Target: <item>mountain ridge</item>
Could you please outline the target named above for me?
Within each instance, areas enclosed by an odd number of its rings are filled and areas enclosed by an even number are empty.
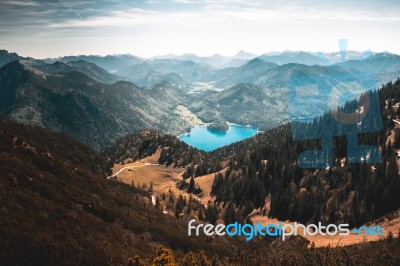
[[[16,60],[0,69],[0,93],[2,101],[0,103],[0,112],[15,120],[33,125],[38,125],[65,132],[97,148],[103,147],[108,143],[121,136],[145,127],[151,126],[168,131],[166,125],[181,123],[178,117],[173,113],[174,99],[180,100],[176,91],[171,88],[165,87],[164,93],[168,92],[170,101],[161,102],[151,96],[151,94],[131,83],[122,81],[109,85],[97,82],[81,72],[68,72],[62,75],[41,74],[34,68],[27,70],[25,66]],[[166,118],[166,112],[171,116]]]

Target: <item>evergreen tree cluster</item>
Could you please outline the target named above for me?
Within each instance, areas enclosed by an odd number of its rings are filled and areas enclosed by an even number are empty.
[[[213,182],[212,193],[218,202],[231,202],[239,206],[246,206],[250,202],[257,208],[264,206],[266,196],[271,194],[271,205],[269,216],[284,220],[294,220],[306,223],[320,221],[327,223],[338,223],[345,222],[354,225],[359,225],[367,221],[381,216],[400,207],[400,183],[397,154],[397,150],[400,146],[400,133],[394,121],[400,113],[398,106],[400,99],[400,79],[395,82],[390,82],[377,91],[367,92],[370,97],[379,97],[379,101],[382,118],[383,130],[358,135],[358,144],[374,145],[379,147],[381,155],[381,162],[372,164],[362,163],[350,163],[346,162],[348,140],[344,137],[334,137],[333,142],[333,148],[334,158],[332,167],[324,169],[311,169],[299,168],[298,157],[302,151],[321,148],[321,141],[317,139],[298,142],[293,141],[291,124],[286,124],[267,132],[259,134],[253,138],[226,148],[218,153],[223,154],[235,151],[234,155],[229,159],[226,175],[217,174]],[[309,134],[313,131],[320,130],[335,130],[339,132],[345,132],[345,125],[333,122],[330,113],[325,115],[296,129],[298,134]],[[347,112],[358,106],[357,100],[348,103],[341,109]],[[378,127],[379,118],[368,122],[373,124],[366,125],[360,124],[359,127],[371,128]]]
[[[221,170],[220,158],[218,154],[207,153],[192,147],[181,141],[175,136],[165,134],[153,129],[143,129],[142,131],[125,136],[103,150],[103,153],[110,157],[113,162],[118,163],[123,163],[126,161],[135,161],[154,154],[160,147],[161,151],[161,154],[158,162],[163,165],[177,167],[186,167],[185,178],[196,177],[216,172]]]

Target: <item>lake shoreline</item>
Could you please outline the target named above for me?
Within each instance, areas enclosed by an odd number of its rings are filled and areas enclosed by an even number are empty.
[[[231,123],[229,123],[229,129],[225,132],[217,131],[208,129],[206,125],[197,125],[191,129],[191,132],[181,134],[177,137],[180,140],[191,146],[204,151],[209,152],[236,142],[244,140],[252,137],[260,132],[257,127],[246,125],[234,125]]]

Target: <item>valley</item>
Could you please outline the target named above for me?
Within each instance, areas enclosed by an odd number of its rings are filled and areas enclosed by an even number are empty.
[[[380,52],[362,59],[327,63],[311,54],[293,53],[234,60],[229,67],[221,67],[228,63],[209,65],[203,57],[200,62],[177,58],[144,59],[131,56],[79,56],[42,60],[27,59],[4,51],[0,71],[0,130],[1,172],[5,178],[0,184],[1,198],[7,218],[0,219],[2,238],[9,239],[1,245],[0,259],[25,263],[14,251],[21,243],[26,242],[25,256],[42,262],[37,254],[47,247],[39,240],[45,236],[53,254],[48,257],[56,264],[67,259],[68,255],[56,253],[57,247],[70,243],[84,262],[96,262],[100,265],[109,265],[111,260],[120,266],[137,257],[150,264],[156,254],[173,254],[181,264],[199,257],[206,261],[214,260],[224,265],[245,265],[280,264],[283,256],[275,250],[289,250],[288,261],[304,261],[312,258],[317,265],[323,251],[325,260],[336,261],[344,251],[355,255],[348,260],[354,263],[359,258],[368,261],[384,260],[398,262],[400,220],[399,216],[400,162],[398,155],[400,144],[398,122],[400,95],[400,56]],[[352,235],[347,237],[293,236],[284,242],[277,237],[258,237],[249,242],[240,237],[219,238],[202,236],[194,239],[187,236],[187,222],[193,219],[198,223],[223,224],[238,223],[313,223],[320,221],[325,224],[349,223],[351,228],[377,224],[385,229],[382,237]],[[314,138],[328,127],[332,132],[332,165],[319,169],[298,167],[302,151],[318,148],[322,141]],[[351,129],[357,130],[359,143],[378,146],[382,162],[351,164],[346,148],[352,144],[343,136]],[[376,101],[370,107],[379,109],[381,117],[371,118],[371,114],[357,125],[337,124],[330,114],[366,110],[360,103],[367,95]],[[19,223],[17,228],[34,227],[36,235],[27,240],[19,231],[9,230]],[[379,257],[373,247],[387,248],[386,258]],[[71,227],[67,232],[53,232],[60,228],[57,224]],[[265,257],[252,253],[255,248],[272,256]],[[82,253],[94,240],[93,252]],[[336,106],[329,105],[332,95],[338,99]],[[303,140],[294,139],[296,134],[310,136]],[[29,209],[26,213],[12,210]],[[386,84],[376,90],[383,80]],[[244,253],[237,256],[237,249]],[[96,253],[103,254],[94,259]]]

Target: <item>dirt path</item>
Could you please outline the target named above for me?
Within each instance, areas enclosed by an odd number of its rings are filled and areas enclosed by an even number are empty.
[[[368,242],[376,241],[387,238],[389,232],[392,232],[393,236],[397,238],[400,228],[400,209],[394,213],[390,219],[386,218],[370,222],[367,226],[378,225],[383,228],[383,236],[372,236],[356,235],[351,233],[347,236],[334,235],[336,236],[323,236],[321,235],[311,236],[302,234],[305,238],[314,243],[316,247],[324,247],[329,246],[333,247],[338,246],[343,246]],[[259,222],[263,225],[272,224],[278,225],[279,221],[285,224],[294,224],[293,222],[287,221],[280,221],[274,218],[268,218],[268,216],[263,216],[260,211],[254,211],[250,216],[253,223],[255,224]],[[268,212],[270,208],[270,201],[267,201],[266,205]]]
[[[118,174],[119,174],[123,171],[127,169],[129,170],[133,170],[131,169],[136,168],[148,166],[161,165],[159,164],[149,163],[145,163],[142,165],[133,165],[124,167],[118,170],[114,175],[114,173],[110,176],[106,178],[108,179],[113,178],[117,178]]]

